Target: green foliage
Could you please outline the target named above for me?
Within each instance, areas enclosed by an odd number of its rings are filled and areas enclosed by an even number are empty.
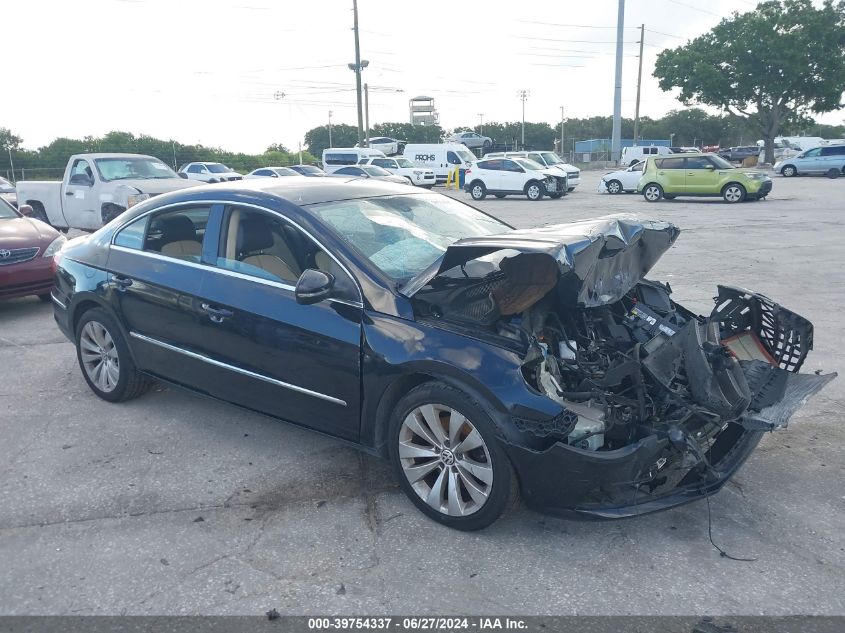
[[[329,142],[329,129],[327,125],[320,126],[307,131],[304,138],[306,147],[310,154],[321,157],[323,150],[332,147],[352,147],[358,142],[357,127],[346,124],[337,124],[331,126],[331,145]]]
[[[769,0],[758,5],[756,10],[726,18],[709,32],[678,48],[664,50],[657,58],[654,74],[664,91],[680,87],[679,99],[686,104],[695,102],[717,107],[735,116],[754,122],[766,142],[766,159],[773,160],[773,138],[780,134],[783,124],[801,125],[809,114],[827,112],[843,108],[842,95],[845,90],[845,0],[827,0],[817,9],[810,0]]]
[[[7,151],[18,149],[22,140],[21,138],[13,134],[8,128],[0,127],[0,149]]]

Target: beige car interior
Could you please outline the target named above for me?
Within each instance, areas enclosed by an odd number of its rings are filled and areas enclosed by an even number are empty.
[[[201,239],[197,234],[196,228],[190,218],[184,215],[173,215],[160,218],[161,229],[164,242],[160,252],[165,255],[182,259],[200,258],[202,251]]]

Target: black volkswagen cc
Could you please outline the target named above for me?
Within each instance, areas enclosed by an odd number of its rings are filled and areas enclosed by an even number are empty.
[[[659,510],[716,493],[747,458],[765,432],[785,425],[791,414],[834,376],[797,373],[812,345],[812,324],[758,293],[720,285],[713,313],[700,317],[672,300],[669,286],[643,277],[680,233],[669,223],[614,217],[521,231],[449,197],[388,183],[331,179],[266,179],[187,189],[138,204],[95,233],[68,243],[56,259],[55,317],[61,330],[75,343],[82,375],[96,395],[113,403],[138,397],[155,379],[340,438],[390,460],[403,489],[418,508],[437,521],[463,530],[481,529],[495,520],[518,491],[533,508],[560,514],[612,518]]]

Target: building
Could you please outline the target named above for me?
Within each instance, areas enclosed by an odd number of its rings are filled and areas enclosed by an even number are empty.
[[[611,139],[588,139],[590,140],[576,141],[574,144],[574,161],[579,162],[606,161],[610,160]],[[672,142],[668,139],[640,139],[635,143],[633,139],[622,139],[620,148],[636,146],[670,146]]]
[[[410,123],[414,125],[437,125],[439,122],[439,114],[436,110],[434,104],[434,98],[426,96],[419,96],[409,99]]]

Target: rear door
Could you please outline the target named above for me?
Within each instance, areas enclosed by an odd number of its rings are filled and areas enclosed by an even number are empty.
[[[351,440],[359,439],[361,372],[361,331],[363,310],[359,288],[349,273],[316,240],[288,219],[272,211],[246,205],[234,205],[221,208],[219,228],[215,229],[217,238],[204,255],[211,267],[201,290],[201,305],[205,310],[196,327],[196,336],[202,340],[202,353],[219,373],[214,395],[246,407]],[[299,305],[293,292],[300,273],[312,267],[333,274],[340,297],[311,305]]]
[[[208,393],[214,393],[214,386],[219,377],[215,369],[194,356],[202,351],[205,344],[200,324],[208,316],[202,309],[200,293],[208,268],[200,262],[212,208],[210,204],[194,204],[173,207],[140,217],[117,232],[109,253],[109,292],[113,294],[120,318],[128,331],[136,362],[141,369],[170,381]]]
[[[831,169],[836,169],[841,172],[845,166],[845,145],[841,146],[829,146],[821,148],[821,159],[823,163],[823,168],[825,172]]]
[[[686,190],[685,158],[679,157],[670,157],[666,158],[656,158],[655,162],[657,169],[658,180],[663,188],[665,193],[674,194],[684,193]]]

